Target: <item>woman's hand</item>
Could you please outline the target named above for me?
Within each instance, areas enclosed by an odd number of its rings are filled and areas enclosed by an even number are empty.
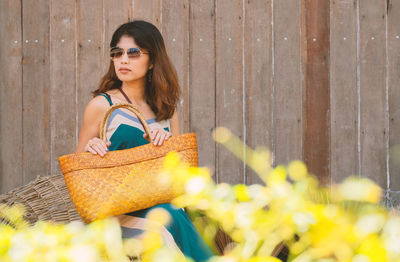
[[[173,135],[169,132],[163,129],[155,129],[155,130],[151,132],[151,140],[152,140],[154,145],[159,145],[159,146],[163,144],[164,140],[169,140],[167,139]],[[142,136],[147,139],[148,137],[146,133]]]
[[[97,137],[93,137],[95,138],[90,139],[85,147],[85,151],[91,152],[91,153],[95,155],[98,154],[103,157],[106,153],[108,151],[108,147],[112,144],[111,143],[110,141],[105,142],[99,138]]]

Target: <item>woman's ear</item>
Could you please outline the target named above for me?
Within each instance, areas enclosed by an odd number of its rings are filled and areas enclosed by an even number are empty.
[[[151,64],[150,63],[149,70],[153,69],[153,64]]]

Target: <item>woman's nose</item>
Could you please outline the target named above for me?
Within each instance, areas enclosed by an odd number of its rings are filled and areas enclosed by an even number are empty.
[[[127,56],[127,52],[124,52],[123,57],[122,55],[121,62],[124,63],[128,63],[129,59],[128,54]]]

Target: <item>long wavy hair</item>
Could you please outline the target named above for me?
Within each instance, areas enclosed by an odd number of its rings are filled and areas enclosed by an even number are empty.
[[[138,46],[149,51],[150,55],[150,60],[154,67],[146,72],[146,76],[145,99],[155,114],[158,122],[159,121],[171,118],[176,108],[180,95],[180,89],[176,71],[167,54],[163,38],[158,29],[151,23],[141,20],[136,20],[121,25],[113,34],[110,44],[110,49],[116,46],[122,36],[127,36],[132,37]],[[109,90],[121,88],[122,82],[118,79],[113,62],[110,58],[110,64],[107,72],[102,78],[98,89],[92,92],[93,96],[103,93]]]

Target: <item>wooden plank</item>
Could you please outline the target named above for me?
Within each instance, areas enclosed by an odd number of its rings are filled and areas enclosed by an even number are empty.
[[[58,162],[58,157],[62,155],[72,153],[75,149],[77,128],[76,127],[77,108],[76,101],[76,82],[75,77],[76,65],[75,61],[76,57],[75,40],[75,18],[75,2],[64,0],[51,0],[50,5],[50,39],[51,43],[50,54],[50,82],[51,86],[50,103],[51,153],[51,174],[61,173]]]
[[[370,178],[385,189],[387,183],[386,178],[386,160],[387,154],[386,141],[387,137],[386,118],[386,40],[385,32],[386,22],[386,1],[362,0],[359,7],[360,17],[360,95],[360,139],[361,147],[360,151],[361,164],[361,168],[360,172],[362,176]]]
[[[345,1],[340,1],[336,0],[331,2],[331,105],[331,182],[340,182],[347,176],[359,173],[358,168],[358,105],[357,80],[357,0]]]
[[[103,20],[102,5],[98,5],[98,0],[79,0],[77,3],[77,48],[77,92],[77,121],[78,132],[82,126],[83,114],[88,102],[93,98],[91,92],[98,88],[102,74],[103,65],[109,65],[109,56],[103,57]],[[78,138],[78,133],[76,138]]]
[[[301,6],[299,1],[295,0],[289,0],[287,1],[274,1],[274,65],[274,140],[274,161],[276,165],[283,164],[287,164],[291,161],[297,159],[303,159],[302,148],[302,82],[301,59]]]
[[[329,38],[330,27],[329,19],[330,15],[329,0],[304,0],[302,13],[304,17],[303,30],[303,62],[304,78],[303,129],[303,145],[304,159],[310,171],[317,175],[322,184],[327,184],[330,180],[329,174],[330,148],[329,138],[330,134],[330,119],[329,115],[330,99],[329,52],[330,47]]]
[[[23,184],[23,169],[22,146],[22,32],[21,1],[9,0],[2,0],[0,3],[0,39],[2,39],[2,45],[0,45],[0,64],[3,65],[0,74],[0,141],[1,145],[0,154],[0,193],[6,192]]]
[[[214,0],[190,1],[190,18],[189,22],[190,61],[189,71],[190,79],[190,99],[190,118],[190,131],[196,133],[198,142],[199,160],[199,165],[208,167],[214,174],[216,161],[215,143],[211,135],[215,125],[215,80],[215,25]]]
[[[242,58],[243,24],[242,20],[243,12],[242,1],[221,0],[216,2],[216,101],[216,125],[225,127],[229,129],[242,140],[244,139],[243,132],[244,127],[243,104],[243,56]],[[223,146],[217,145],[217,181],[231,183],[245,183],[244,170],[242,161],[237,159],[226,149]]]
[[[108,70],[111,60],[107,61],[109,57],[110,44],[113,34],[120,25],[129,21],[132,19],[133,5],[131,0],[120,0],[116,3],[115,1],[111,0],[103,0],[103,52],[103,71],[104,75]]]
[[[398,175],[400,172],[400,111],[399,100],[400,102],[400,91],[399,87],[400,79],[400,56],[399,52],[400,48],[400,20],[398,19],[400,16],[400,2],[396,1],[390,0],[388,7],[388,31],[387,38],[388,48],[387,52],[388,62],[388,77],[389,99],[389,147],[392,153],[390,159],[390,164],[389,168],[390,172],[390,190],[400,191],[400,176]]]
[[[50,77],[49,72],[50,68],[49,51],[49,2],[46,0],[35,1],[35,2],[24,0],[22,1],[23,25],[23,37],[24,41],[23,52],[23,125],[24,185],[33,180],[39,175],[48,175],[50,171],[50,122],[49,102],[50,88]]]
[[[189,93],[189,86],[188,81],[189,77],[189,73],[188,69],[189,65],[189,41],[188,37],[189,15],[189,5],[188,0],[181,1],[167,1],[163,2],[162,11],[162,32],[167,52],[172,62],[176,69],[182,94],[180,103],[178,107],[179,111],[180,127],[181,132],[185,133],[189,132],[189,110],[190,106]]]
[[[133,0],[133,18],[136,20],[144,20],[149,22],[155,25],[160,30],[162,30],[161,26],[162,20],[162,0],[154,0],[150,1],[146,0]],[[180,1],[172,1],[175,2],[182,2]],[[170,1],[165,1],[168,2],[172,2]]]
[[[254,0],[245,2],[244,50],[245,62],[245,87],[246,121],[245,127],[246,129],[246,140],[248,145],[252,148],[261,147],[265,147],[272,150],[273,116],[273,108],[272,93],[273,95],[272,80],[273,67],[272,58],[272,8],[270,0]],[[251,184],[263,182],[258,175],[250,168],[246,166],[246,183]]]

